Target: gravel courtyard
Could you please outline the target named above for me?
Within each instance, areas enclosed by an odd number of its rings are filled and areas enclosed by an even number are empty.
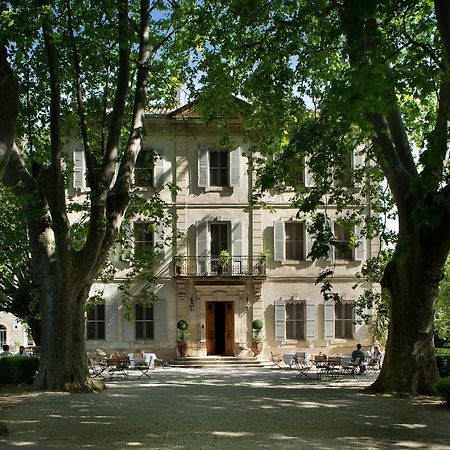
[[[154,449],[391,449],[450,449],[450,411],[433,399],[414,400],[365,395],[360,390],[373,380],[373,374],[335,382],[318,381],[313,373],[309,379],[295,380],[296,372],[285,369],[184,369],[160,367],[153,371],[151,380],[137,380],[134,374],[126,381],[110,381],[105,392],[93,394],[38,393],[17,404],[1,410],[1,420],[10,430],[9,436],[0,438],[0,448],[71,449],[127,449],[131,448]]]

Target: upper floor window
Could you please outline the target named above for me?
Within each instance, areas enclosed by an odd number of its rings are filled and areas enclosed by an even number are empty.
[[[87,323],[86,327],[87,333],[87,339],[105,339],[105,304],[97,304],[94,306],[88,308],[87,313]]]
[[[212,149],[201,147],[198,151],[198,187],[238,187],[240,184],[241,172],[241,147],[229,150],[218,149],[212,148]]]
[[[305,223],[292,221],[287,222],[283,221],[274,221],[274,260],[277,261],[286,261],[284,260],[297,261],[306,260],[310,247],[310,241],[307,232]]]
[[[286,303],[286,339],[294,339],[301,340],[305,339],[306,310],[305,306],[305,302],[293,302],[291,303]]]
[[[305,260],[305,236],[304,223],[300,222],[285,222],[285,256],[287,260]]]
[[[143,187],[149,187],[153,185],[153,149],[144,147],[139,152],[136,160],[134,176],[134,182],[136,186]]]
[[[344,227],[340,224],[334,223],[334,230],[335,240],[334,245],[335,243],[334,255],[336,260],[353,260],[353,254],[352,250],[350,246],[350,234],[349,230]]]
[[[7,340],[7,330],[5,326],[4,325],[0,325],[0,347],[6,344]]]
[[[210,173],[210,186],[229,186],[229,152],[225,151],[211,150],[209,153],[210,165],[209,169]]]
[[[154,240],[153,232],[151,228],[151,224],[147,222],[134,222],[133,226],[134,238],[134,245],[135,255],[147,248],[153,248],[153,244]]]
[[[154,339],[154,313],[153,306],[144,306],[136,304],[135,307],[135,339]]]

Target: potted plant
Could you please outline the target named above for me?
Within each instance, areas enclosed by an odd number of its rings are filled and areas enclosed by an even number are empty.
[[[177,275],[179,275],[182,273],[184,265],[185,265],[186,257],[184,254],[179,254],[181,255],[177,255],[175,259],[175,266]]]
[[[189,337],[190,337],[190,333],[187,332],[188,324],[185,320],[179,320],[177,323],[177,336],[176,334],[177,348],[178,352],[181,357],[186,357]]]
[[[256,319],[252,321],[253,336],[252,337],[252,351],[254,356],[256,356],[261,353],[262,349],[262,344],[263,338],[261,334],[261,331],[263,327],[263,321],[260,319]]]
[[[226,250],[222,250],[219,255],[219,257],[217,267],[217,271],[218,275],[222,274],[225,269],[226,271],[231,257],[229,252]]]
[[[257,266],[258,272],[261,275],[265,275],[267,262],[268,257],[270,254],[271,253],[267,250],[262,250],[258,258]]]

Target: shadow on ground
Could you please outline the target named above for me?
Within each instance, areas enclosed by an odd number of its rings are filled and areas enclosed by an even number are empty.
[[[158,369],[153,372],[151,381],[133,380],[108,383],[108,388],[104,393],[90,394],[45,394],[30,399],[2,412],[2,421],[9,427],[10,433],[7,438],[0,438],[0,447],[5,448],[23,447],[45,449],[62,448],[119,449],[136,448],[159,449],[333,449],[374,449],[403,448],[450,449],[450,411],[432,399],[412,400],[365,395],[361,390],[372,381],[368,376],[334,382],[317,381],[312,373],[309,379],[295,380],[295,371],[272,369]]]

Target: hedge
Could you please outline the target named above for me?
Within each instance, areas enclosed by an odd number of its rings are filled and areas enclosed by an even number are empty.
[[[450,377],[445,377],[440,380],[436,385],[436,389],[439,395],[445,404],[450,407]]]
[[[25,383],[26,384],[32,384],[39,368],[39,358],[30,356],[10,356],[8,357],[0,357],[0,384],[11,384],[16,385]]]

